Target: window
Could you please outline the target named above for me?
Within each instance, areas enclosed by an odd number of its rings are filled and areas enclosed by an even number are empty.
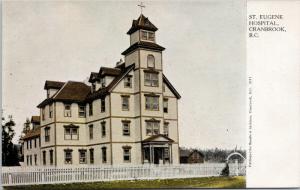
[[[130,152],[131,148],[132,147],[123,147],[123,158],[124,162],[131,162],[131,150]]]
[[[147,58],[147,64],[148,68],[154,68],[155,66],[155,57],[152,55],[148,55]]]
[[[89,116],[92,116],[93,114],[93,104],[91,103],[89,103]]]
[[[50,164],[51,165],[53,165],[53,150],[49,150]]]
[[[131,76],[128,76],[124,78],[124,87],[127,88],[131,88],[132,86],[131,80]]]
[[[142,40],[155,41],[155,33],[150,31],[142,31]]]
[[[163,107],[164,113],[168,113],[168,99],[164,99],[163,102]]]
[[[53,116],[53,104],[49,105],[49,118],[52,118]]]
[[[148,40],[153,41],[155,40],[155,37],[154,32],[148,32]]]
[[[102,147],[102,163],[106,163],[107,161],[107,156],[106,147]]]
[[[148,136],[160,134],[160,129],[159,122],[157,121],[146,121],[146,135],[148,135]]]
[[[163,134],[166,136],[168,136],[169,132],[169,123],[165,122],[164,125],[163,130]]]
[[[74,151],[70,149],[66,149],[64,150],[65,156],[65,164],[72,164],[72,151]]]
[[[49,142],[50,140],[50,127],[45,127],[44,131],[45,133],[45,142]]]
[[[147,40],[147,32],[146,31],[142,31],[142,40]]]
[[[79,117],[86,117],[85,109],[85,105],[79,105],[79,109],[78,113]]]
[[[90,164],[94,164],[94,149],[89,149],[90,155]]]
[[[159,110],[159,97],[157,96],[147,96],[146,95],[145,100],[146,98],[145,105],[146,110],[157,111]]]
[[[26,157],[27,167],[29,164],[29,155],[27,155]]]
[[[64,126],[65,128],[65,135],[64,133],[65,140],[77,140],[79,139],[78,128],[80,127],[76,126],[71,126],[73,127],[69,126]]]
[[[124,111],[128,111],[129,109],[129,96],[123,96],[125,95],[121,96],[122,100],[122,110]]]
[[[100,78],[100,83],[102,88],[105,87],[105,78]]]
[[[122,120],[123,130],[123,135],[126,136],[130,136],[130,121],[124,120],[123,122]]]
[[[101,122],[101,131],[102,137],[105,137],[106,135],[106,122]]]
[[[43,151],[43,155],[42,153],[43,157],[43,165],[46,165],[46,151]]]
[[[27,139],[26,144],[27,151],[29,148],[29,141]]]
[[[32,155],[30,155],[29,159],[30,157],[30,164],[32,167]]]
[[[101,98],[101,112],[105,112],[105,98]]]
[[[71,104],[64,104],[64,116],[67,117],[71,117]]]
[[[41,110],[42,114],[41,112],[42,118],[42,120],[45,120],[45,109],[43,107]]]
[[[35,154],[34,157],[34,162],[36,166],[37,164],[37,154]]]
[[[32,149],[32,140],[30,139],[29,141],[30,149]]]
[[[80,150],[79,151],[79,163],[82,164],[86,164],[87,163],[86,156],[86,150],[82,149]]]
[[[92,139],[93,139],[93,125],[89,125],[89,138]]]
[[[158,73],[154,73],[147,72],[143,73],[145,74],[144,82],[145,86],[159,87],[158,86]]]
[[[37,147],[36,138],[34,140],[34,148],[36,148]]]

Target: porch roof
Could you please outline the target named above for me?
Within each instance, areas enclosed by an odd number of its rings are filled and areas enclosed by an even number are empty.
[[[147,138],[142,141],[144,143],[159,142],[166,142],[171,143],[175,141],[170,138],[164,135],[160,134],[157,135],[154,135]]]

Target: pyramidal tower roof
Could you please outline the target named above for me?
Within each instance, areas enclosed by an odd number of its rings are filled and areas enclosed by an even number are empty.
[[[156,31],[159,29],[149,21],[149,19],[142,14],[141,14],[137,20],[133,20],[132,25],[128,32],[126,33],[130,35],[131,34],[140,29],[143,29],[152,31]]]

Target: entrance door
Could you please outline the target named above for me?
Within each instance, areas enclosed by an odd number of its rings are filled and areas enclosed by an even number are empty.
[[[154,164],[159,164],[159,161],[162,160],[163,160],[162,150],[164,149],[161,148],[154,148]]]

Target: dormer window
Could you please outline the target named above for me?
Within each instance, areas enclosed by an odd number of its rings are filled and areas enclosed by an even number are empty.
[[[147,58],[147,64],[148,68],[154,68],[155,66],[155,57],[152,55],[148,55]]]
[[[105,87],[105,78],[100,78],[100,84],[102,88]]]
[[[141,34],[141,39],[144,40],[151,41],[155,41],[155,33],[154,32],[146,31],[142,31]]]

